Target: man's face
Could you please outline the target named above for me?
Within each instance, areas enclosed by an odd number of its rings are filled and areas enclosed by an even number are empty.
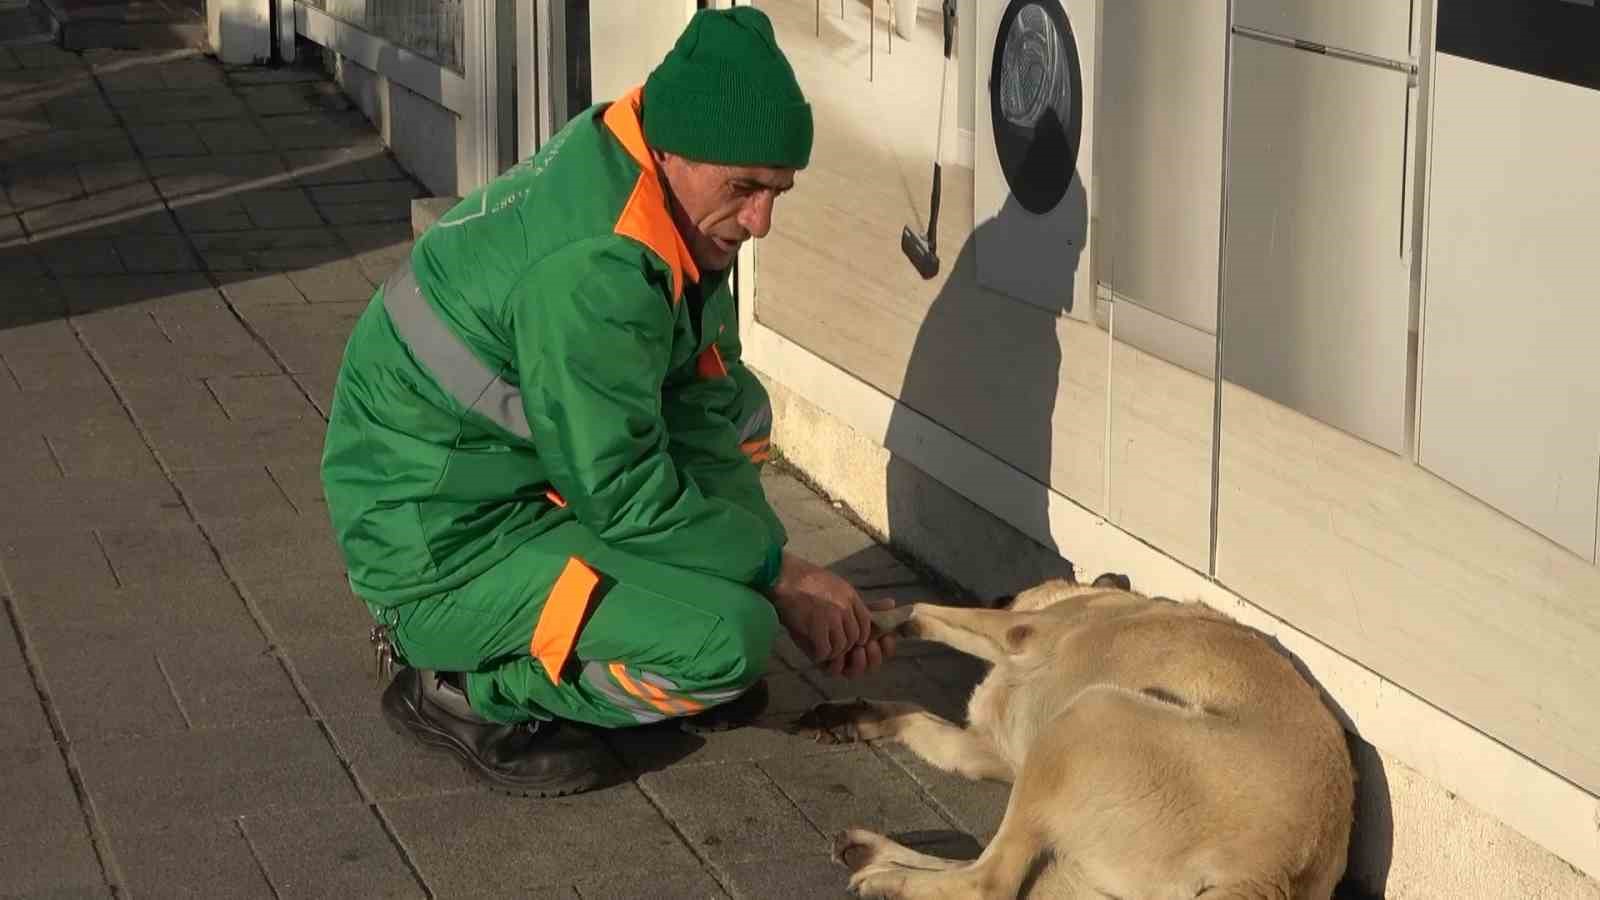
[[[657,160],[673,195],[673,216],[698,267],[704,270],[723,270],[732,265],[741,244],[751,237],[763,237],[769,232],[776,198],[793,187],[796,171],[790,168],[740,167],[696,162],[668,153],[657,153]]]

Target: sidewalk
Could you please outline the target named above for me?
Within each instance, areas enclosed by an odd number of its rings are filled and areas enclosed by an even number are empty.
[[[0,415],[10,428],[0,460],[0,842],[0,896],[777,898],[844,896],[845,872],[828,861],[828,838],[852,824],[971,858],[998,824],[1007,790],[937,774],[895,747],[825,747],[765,726],[696,739],[664,728],[617,735],[613,747],[640,774],[629,784],[557,801],[514,800],[482,790],[449,758],[426,755],[384,728],[367,640],[368,617],[344,584],[316,473],[328,396],[347,332],[375,285],[410,247],[410,200],[422,193],[386,153],[370,125],[315,71],[225,70],[193,52],[75,54],[40,45],[0,50]],[[818,676],[787,643],[773,672],[773,726],[825,696],[893,694],[957,715],[978,669],[953,653],[919,646],[857,683]],[[872,593],[918,597],[917,577],[796,480],[776,472],[766,481],[801,553],[836,567]]]

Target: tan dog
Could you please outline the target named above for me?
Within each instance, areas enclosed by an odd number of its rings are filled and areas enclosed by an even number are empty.
[[[867,699],[818,705],[794,724],[830,741],[896,739],[934,766],[975,779],[993,779],[1013,784],[1002,826],[978,859],[964,863],[926,856],[866,830],[852,829],[835,839],[835,857],[852,871],[851,891],[874,898],[1051,898],[1327,900],[1343,873],[1353,815],[1354,771],[1342,729],[1313,686],[1259,633],[1204,606],[1135,594],[1122,575],[1102,575],[1091,588],[1055,580],[1019,594],[1009,609],[975,609],[917,603],[874,615],[878,626],[906,637],[941,642],[994,664],[972,695],[965,730],[910,704]]]

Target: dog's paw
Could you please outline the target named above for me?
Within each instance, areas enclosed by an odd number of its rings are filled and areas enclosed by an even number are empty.
[[[792,734],[809,734],[820,744],[841,744],[873,739],[878,736],[876,726],[883,720],[872,701],[858,698],[850,701],[830,701],[819,704],[793,720],[788,730]]]
[[[831,853],[832,859],[854,873],[870,865],[877,854],[877,850],[882,841],[880,835],[858,828],[851,828],[837,834],[833,839]]]
[[[899,637],[914,638],[918,636],[919,629],[913,616],[914,604],[906,604],[886,609],[870,611],[874,633],[891,634]]]

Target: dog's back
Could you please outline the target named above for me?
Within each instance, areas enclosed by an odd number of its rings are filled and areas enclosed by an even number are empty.
[[[1353,804],[1353,774],[1342,730],[1313,687],[1262,635],[1202,606],[1147,598],[1119,589],[1087,589],[1054,585],[1020,596],[1013,608],[1029,631],[1027,645],[997,667],[973,695],[973,725],[989,732],[1019,772],[1013,803],[1023,803],[1048,830],[1055,862],[1040,875],[1030,896],[1246,897],[1327,898],[1343,870]]]

